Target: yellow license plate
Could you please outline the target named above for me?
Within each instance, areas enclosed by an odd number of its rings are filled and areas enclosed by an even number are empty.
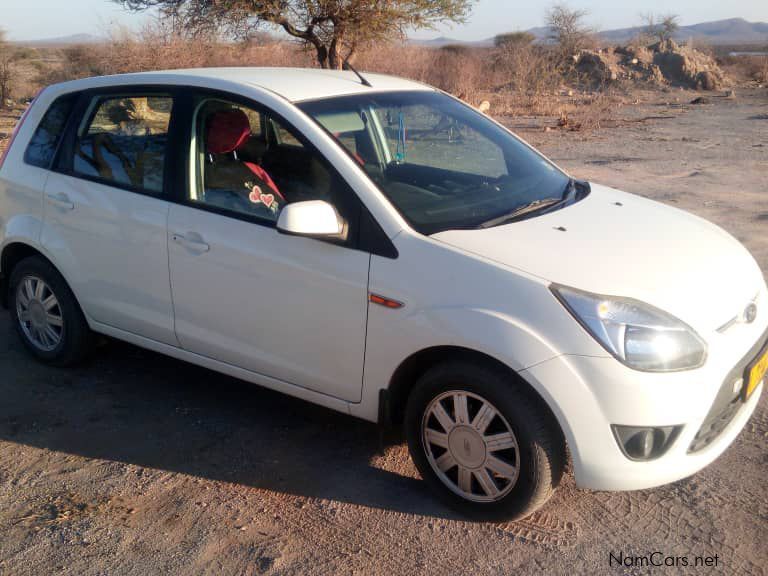
[[[768,350],[765,350],[762,354],[753,364],[749,371],[748,377],[745,389],[744,401],[746,401],[764,378],[768,369]]]

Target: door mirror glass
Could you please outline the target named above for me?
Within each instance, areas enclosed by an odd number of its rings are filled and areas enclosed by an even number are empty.
[[[281,211],[277,223],[277,230],[287,234],[314,237],[333,238],[343,238],[346,232],[344,223],[332,205],[322,200],[311,200],[292,203],[285,205]]]

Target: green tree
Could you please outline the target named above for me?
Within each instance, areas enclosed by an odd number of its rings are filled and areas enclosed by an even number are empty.
[[[497,35],[494,39],[494,45],[498,48],[520,48],[532,44],[536,38],[532,33],[525,31],[516,31]]]
[[[164,16],[170,18],[183,29],[193,34],[223,32],[234,37],[248,37],[258,26],[266,24],[279,28],[298,41],[315,50],[320,67],[339,69],[345,60],[353,56],[357,48],[374,41],[404,38],[407,30],[429,28],[444,22],[464,23],[475,0],[114,0],[131,10],[138,11],[155,8]]]

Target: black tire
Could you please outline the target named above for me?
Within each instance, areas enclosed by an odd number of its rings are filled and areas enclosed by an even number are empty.
[[[411,456],[423,479],[450,507],[472,519],[497,521],[522,519],[539,509],[552,495],[562,476],[566,460],[565,443],[560,428],[549,410],[538,397],[512,374],[507,371],[476,363],[456,361],[436,366],[424,374],[416,384],[408,400],[405,421],[405,431]],[[466,498],[456,492],[458,480],[452,489],[438,474],[430,462],[430,453],[437,466],[435,451],[442,448],[426,447],[423,437],[422,426],[425,414],[434,400],[451,391],[461,391],[471,394],[469,402],[477,405],[479,397],[491,404],[501,418],[492,420],[491,426],[507,427],[513,433],[517,446],[508,450],[515,455],[518,470],[516,479],[505,483],[506,479],[493,473],[495,487],[498,483],[506,486],[495,501],[479,502]],[[487,494],[473,472],[469,484],[483,497]],[[481,452],[485,458],[498,454],[486,446]],[[458,476],[458,467],[446,469],[445,478],[454,470]],[[466,440],[462,446],[468,456],[470,452]],[[474,417],[471,405],[469,412],[470,423]],[[449,396],[444,402],[450,407],[452,401]]]
[[[38,256],[31,256],[21,261],[14,267],[10,277],[8,299],[11,315],[15,328],[26,348],[37,360],[50,365],[62,367],[75,365],[84,360],[92,348],[94,338],[75,296],[60,273],[46,260]],[[58,308],[63,319],[60,340],[52,350],[43,350],[26,334],[18,313],[17,301],[19,284],[27,277],[34,277],[42,279],[58,301]]]

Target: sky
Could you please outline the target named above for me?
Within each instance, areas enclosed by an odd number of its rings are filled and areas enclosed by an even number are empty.
[[[10,40],[28,40],[67,36],[82,33],[101,35],[114,26],[139,26],[146,15],[135,15],[124,10],[121,5],[110,0],[0,0],[0,28],[5,29]],[[650,12],[662,14],[673,13],[681,15],[681,24],[693,24],[707,21],[738,17],[751,21],[768,21],[768,0],[637,0],[630,2],[615,0],[570,0],[567,4],[573,8],[585,9],[589,12],[588,23],[600,29],[610,29],[641,25],[640,14]],[[544,13],[551,3],[526,0],[476,0],[467,24],[417,32],[411,35],[415,38],[431,38],[443,35],[462,40],[482,40],[503,32],[522,30],[543,25]]]

